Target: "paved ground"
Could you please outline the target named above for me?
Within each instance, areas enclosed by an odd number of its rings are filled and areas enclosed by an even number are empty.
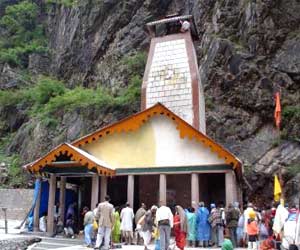
[[[31,248],[33,250],[45,250],[49,249],[64,250],[86,250],[91,249],[84,246],[82,240],[75,239],[75,240],[71,239],[55,238],[43,238],[42,241]],[[122,248],[124,250],[142,250],[145,248],[142,246],[135,246],[137,245],[127,246],[123,245]],[[200,250],[200,248],[184,248],[187,250],[196,250],[196,249]],[[152,250],[154,250],[154,245],[149,248]],[[202,247],[201,250],[205,250]],[[213,249],[217,250],[217,248]]]
[[[91,248],[89,248],[85,247],[83,243],[83,239],[75,239],[57,238],[41,237],[42,241],[39,243],[30,246],[29,250],[47,250],[51,249],[62,250],[91,250]],[[137,245],[127,246],[123,245],[122,248],[124,250],[142,250],[145,248],[142,246],[135,246]],[[185,250],[216,250],[220,250],[220,248],[209,249],[199,248],[185,248]],[[19,234],[15,235],[12,234],[9,236],[14,237],[25,237]],[[154,250],[154,245],[150,246],[150,250]],[[243,249],[234,249],[237,250],[245,250]],[[1,233],[0,235],[0,240],[1,238]]]
[[[79,238],[75,239],[70,239],[59,237],[52,238],[39,235],[36,236],[42,238],[42,242],[33,245],[28,249],[35,250],[45,250],[49,249],[64,250],[91,250],[91,248],[86,248],[84,245],[83,235]],[[4,229],[1,228],[4,224],[4,220],[0,220],[0,240],[7,239],[17,238],[22,237],[28,237],[28,235],[21,234],[22,230],[20,229],[15,228],[20,225],[20,221],[16,221],[10,220],[8,222],[8,234],[5,234]],[[144,250],[143,246],[131,245],[133,246],[122,246],[122,250]],[[197,250],[195,249],[208,250],[203,248],[185,248],[185,250]],[[154,250],[154,246],[151,246],[149,249]],[[218,250],[221,248],[216,248],[213,250]],[[244,250],[242,249],[235,249],[238,250]],[[34,236],[32,233],[30,236]]]

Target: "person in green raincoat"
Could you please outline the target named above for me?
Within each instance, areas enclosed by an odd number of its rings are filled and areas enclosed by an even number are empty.
[[[196,228],[196,218],[195,209],[193,208],[189,208],[186,214],[187,218],[188,231],[187,234],[187,240],[190,246],[194,247],[195,245],[197,233]]]
[[[117,207],[115,208],[114,217],[114,224],[112,232],[112,242],[115,243],[119,243],[120,241],[121,232],[120,227],[121,222],[120,221],[120,215],[118,210],[120,209]]]
[[[233,244],[232,244],[228,230],[225,231],[224,240],[222,244],[221,249],[222,250],[234,250]]]

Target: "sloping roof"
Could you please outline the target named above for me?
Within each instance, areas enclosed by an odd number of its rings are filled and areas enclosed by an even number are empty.
[[[163,105],[161,103],[157,103],[157,104],[151,107],[117,122],[102,128],[79,139],[74,141],[72,145],[76,147],[80,147],[86,144],[93,142],[111,134],[116,133],[134,131],[140,128],[147,120],[156,115],[163,115],[167,117],[175,122],[179,131],[180,138],[188,137],[190,140],[194,138],[201,143],[210,149],[211,151],[216,153],[219,157],[224,159],[227,164],[232,165],[233,169],[234,169],[241,174],[241,161],[235,156],[223,147],[210,138],[193,127]]]
[[[58,156],[66,154],[71,160],[75,162],[78,167],[82,167],[82,166],[86,167],[91,170],[95,167],[99,175],[105,175],[110,176],[115,175],[115,170],[106,163],[102,161],[91,155],[85,151],[81,150],[81,149],[67,143],[63,143],[55,148],[45,155],[35,161],[24,166],[24,168],[30,172],[34,173],[38,172],[44,168],[45,166],[53,164]]]

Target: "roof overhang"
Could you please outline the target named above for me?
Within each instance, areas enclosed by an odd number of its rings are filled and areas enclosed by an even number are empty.
[[[55,148],[47,154],[35,161],[24,166],[23,167],[32,174],[53,173],[60,175],[68,175],[72,176],[76,175],[80,176],[85,175],[92,175],[96,173],[99,175],[110,176],[115,175],[115,170],[106,163],[102,161],[82,150],[67,143],[63,143]],[[67,156],[71,160],[65,161],[58,161],[57,158],[63,155]]]

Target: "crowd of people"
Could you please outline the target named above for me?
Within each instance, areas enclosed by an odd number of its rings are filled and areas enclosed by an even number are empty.
[[[84,226],[85,242],[88,247],[93,247],[96,249],[109,249],[113,244],[116,248],[120,243],[130,245],[134,244],[143,245],[145,250],[150,249],[150,243],[153,242],[155,246],[155,250],[168,250],[170,246],[170,242],[171,234],[175,239],[175,246],[171,248],[183,250],[187,246],[200,247],[221,247],[225,250],[230,250],[237,247],[248,247],[249,250],[264,250],[279,249],[279,245],[284,249],[295,249],[299,231],[297,226],[299,211],[295,205],[289,207],[278,203],[260,210],[251,203],[248,203],[244,210],[240,207],[238,202],[229,205],[225,208],[223,203],[216,204],[212,203],[208,207],[201,201],[195,210],[197,204],[185,209],[178,205],[174,207],[170,208],[166,206],[161,202],[159,206],[153,205],[147,210],[146,206],[143,202],[140,207],[135,213],[128,202],[123,208],[115,207],[111,204],[109,196],[105,196],[105,201],[101,203],[92,211],[85,207],[83,212],[84,214]]]

